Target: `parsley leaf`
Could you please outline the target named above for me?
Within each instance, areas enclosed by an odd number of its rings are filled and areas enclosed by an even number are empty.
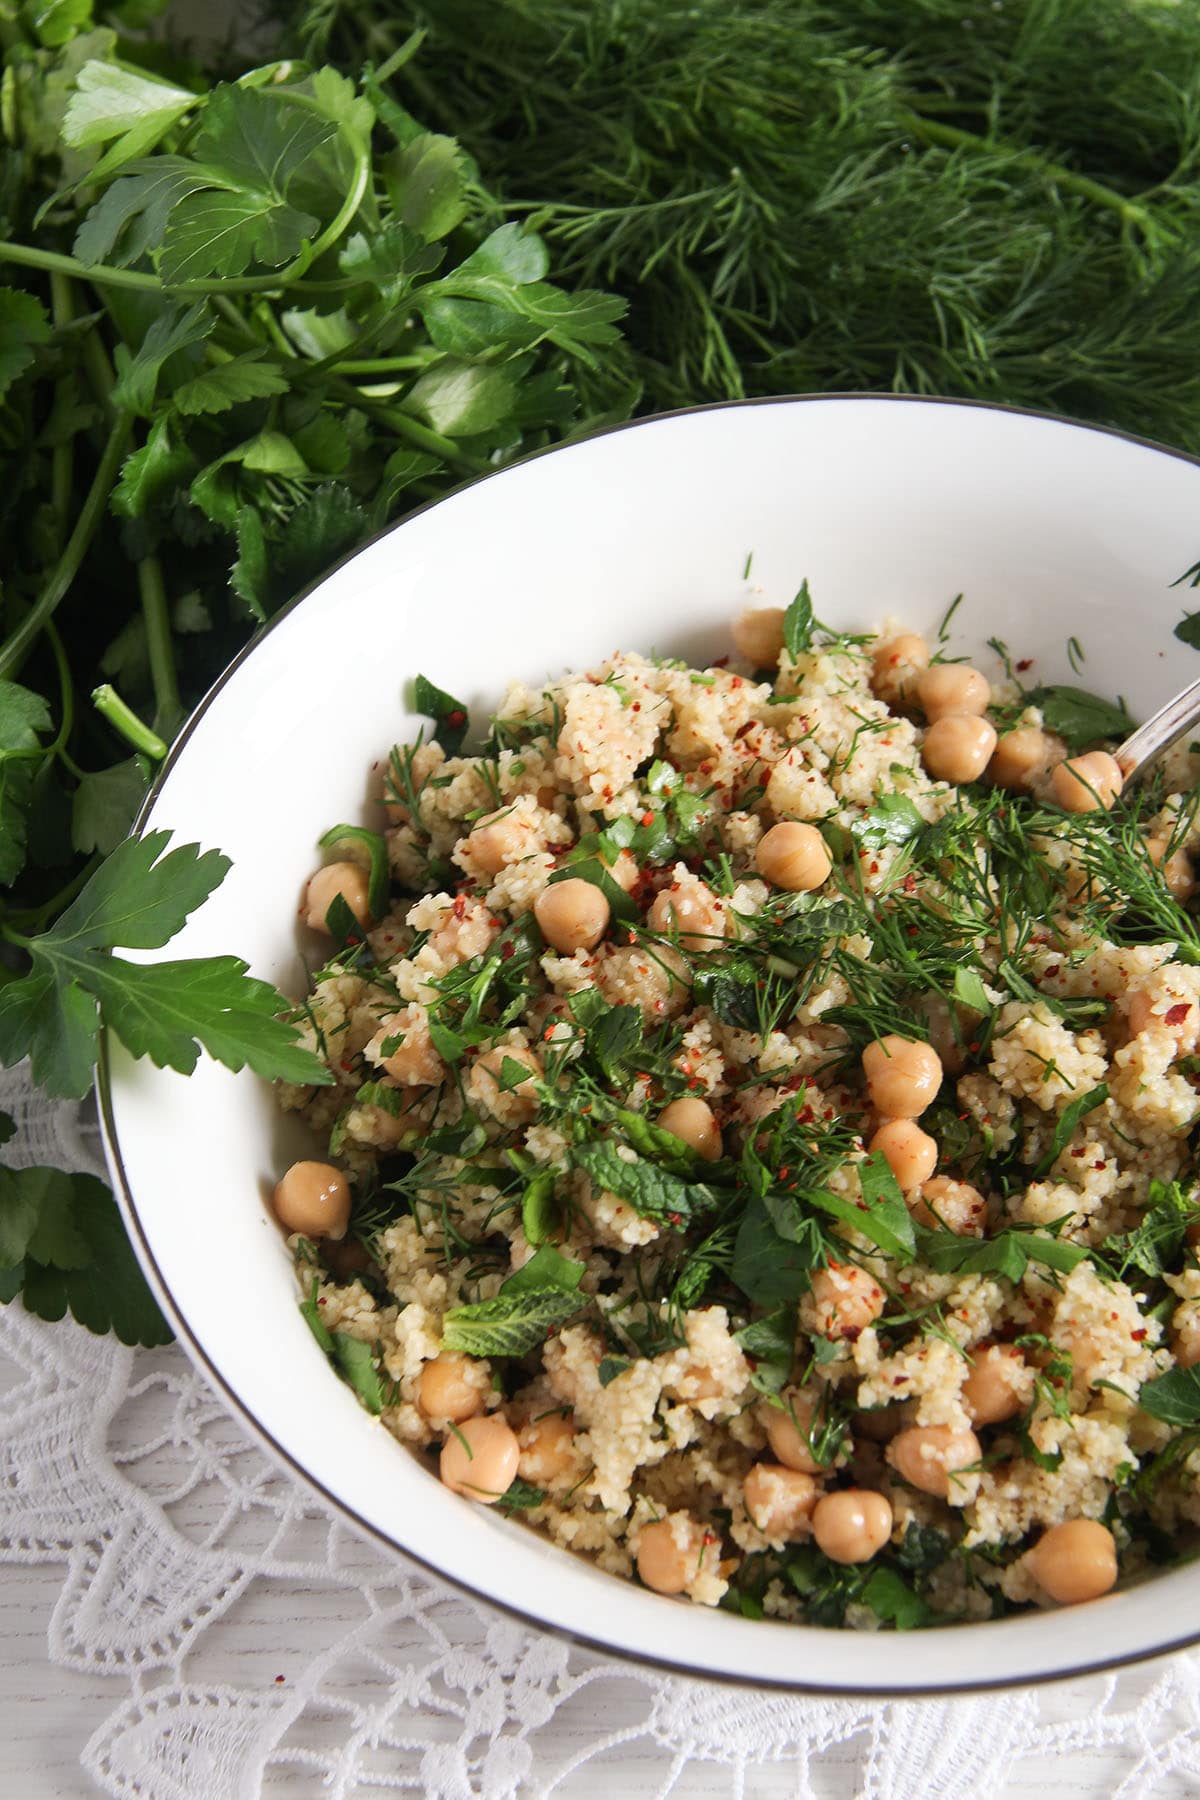
[[[1040,707],[1047,728],[1065,739],[1071,752],[1084,749],[1106,739],[1125,738],[1134,728],[1135,722],[1122,703],[1114,704],[1085,690],[1066,685],[1036,687],[1025,695],[1026,703]]]
[[[1200,1365],[1187,1368],[1177,1367],[1142,1385],[1138,1398],[1139,1407],[1153,1417],[1171,1425],[1186,1426],[1200,1423]]]
[[[103,1182],[83,1173],[60,1177],[70,1186],[69,1211],[61,1184],[50,1180],[58,1171],[36,1171],[54,1198],[51,1217],[32,1232],[22,1267],[22,1298],[27,1309],[40,1317],[57,1321],[69,1310],[78,1322],[98,1334],[112,1330],[123,1343],[150,1347],[171,1341],[172,1332],[161,1314],[128,1241],[116,1203]]]
[[[1173,635],[1181,642],[1195,649],[1200,649],[1200,612],[1193,612],[1184,616],[1175,626]]]
[[[431,682],[422,674],[417,674],[413,687],[413,706],[417,712],[435,721],[435,739],[450,756],[457,754],[469,730],[469,713],[464,704]]]
[[[913,1221],[896,1178],[881,1152],[875,1152],[858,1165],[863,1206],[844,1196],[819,1188],[808,1190],[805,1195],[812,1205],[850,1225],[888,1254],[910,1262],[916,1253]]]
[[[795,1356],[796,1312],[794,1305],[786,1305],[734,1333],[735,1340],[741,1347],[752,1367],[751,1383],[762,1393],[777,1394],[787,1383]]]
[[[269,984],[249,977],[244,963],[231,956],[147,963],[112,956],[112,948],[160,949],[224,877],[228,859],[190,844],[167,851],[170,833],[157,831],[119,845],[50,929],[33,940],[15,938],[31,957],[30,973],[0,988],[0,1061],[9,1066],[28,1054],[35,1079],[51,1094],[80,1098],[90,1085],[101,1019],[132,1053],[187,1073],[195,1066],[201,1046],[231,1069],[249,1066],[266,1077],[325,1085],[331,1078],[319,1059],[298,1045],[296,1029],[279,1018],[289,1004]]]

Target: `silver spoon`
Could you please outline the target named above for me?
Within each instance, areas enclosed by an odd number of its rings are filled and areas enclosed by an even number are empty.
[[[1119,745],[1114,754],[1126,782],[1135,779],[1160,757],[1167,748],[1192,726],[1200,722],[1200,679],[1192,683],[1164,705]]]

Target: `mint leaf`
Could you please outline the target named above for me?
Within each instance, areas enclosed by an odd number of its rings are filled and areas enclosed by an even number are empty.
[[[587,1173],[596,1189],[612,1192],[642,1216],[665,1222],[685,1224],[715,1204],[714,1192],[704,1184],[687,1182],[661,1166],[637,1157],[629,1162],[619,1154],[616,1146],[607,1142],[593,1141],[574,1148],[572,1160]]]
[[[1108,1086],[1102,1083],[1069,1103],[1058,1117],[1050,1147],[1031,1173],[1034,1180],[1041,1179],[1049,1172],[1057,1158],[1067,1146],[1082,1119],[1108,1099]]]
[[[499,1294],[491,1300],[460,1306],[446,1313],[443,1323],[443,1347],[479,1357],[523,1356],[542,1343],[548,1334],[579,1312],[587,1300],[560,1286],[537,1290],[520,1289]]]
[[[1171,1425],[1191,1425],[1200,1422],[1200,1365],[1187,1368],[1177,1367],[1142,1385],[1138,1398],[1139,1407],[1153,1417]]]
[[[70,1175],[72,1192],[71,1226],[89,1253],[89,1261],[82,1267],[60,1268],[26,1257],[22,1297],[28,1310],[45,1319],[58,1320],[69,1310],[79,1323],[95,1333],[114,1332],[123,1343],[150,1347],[170,1342],[172,1334],[144,1278],[126,1235],[117,1206],[104,1184],[88,1174]]]
[[[784,645],[792,659],[810,648],[815,621],[810,591],[805,578],[800,589],[785,611],[783,625]]]

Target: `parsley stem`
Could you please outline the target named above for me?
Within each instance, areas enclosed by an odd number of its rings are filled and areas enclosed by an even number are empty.
[[[161,562],[157,556],[150,556],[139,562],[137,568],[139,593],[147,637],[147,647],[155,702],[154,729],[172,736],[182,711],[172,645],[172,637]]]
[[[67,537],[74,464],[74,434],[65,436],[53,447],[51,467],[51,504],[58,532],[58,545],[60,549]],[[73,292],[71,281],[61,271],[52,271],[50,277],[52,318],[57,329],[68,325],[74,315]],[[56,402],[64,396],[64,387],[71,394],[77,391],[73,377],[56,388]]]
[[[136,749],[159,761],[166,757],[168,746],[128,705],[117,693],[111,684],[105,683],[93,690],[92,701],[98,712]]]
[[[28,615],[0,648],[0,679],[12,679],[37,637],[70,589],[86,552],[102,520],[118,467],[126,450],[132,427],[132,417],[124,414],[115,422],[70,537],[49,579]]]

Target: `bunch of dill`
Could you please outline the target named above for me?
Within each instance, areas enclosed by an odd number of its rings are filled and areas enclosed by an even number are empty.
[[[789,390],[865,389],[978,396],[1092,418],[1200,450],[1200,8],[1194,0],[759,0],[405,0],[384,10],[373,0],[314,0],[293,10],[293,41],[307,54],[383,58],[415,27],[426,37],[400,77],[409,104],[470,148],[515,216],[533,215],[569,280],[612,287],[628,296],[647,409]]]

